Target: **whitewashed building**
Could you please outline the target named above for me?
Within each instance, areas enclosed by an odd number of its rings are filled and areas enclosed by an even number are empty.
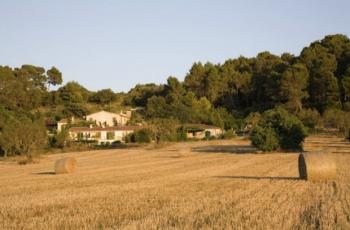
[[[116,126],[114,127],[72,127],[68,130],[70,138],[73,140],[78,141],[96,141],[98,144],[105,143],[121,142],[125,142],[125,137],[129,134],[142,127],[138,126]]]
[[[100,111],[86,116],[86,120],[89,121],[95,122],[97,126],[104,127],[123,126],[127,124],[131,117],[131,111],[122,112],[118,113],[113,113],[105,111]]]
[[[210,125],[198,124],[188,124],[184,126],[186,130],[187,134],[187,138],[200,139],[205,138],[206,136],[210,137],[212,136],[217,138],[218,137],[223,134],[223,130],[219,127],[214,126]]]

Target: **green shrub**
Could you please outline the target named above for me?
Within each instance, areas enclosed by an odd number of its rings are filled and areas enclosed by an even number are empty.
[[[296,117],[295,120],[290,120],[288,124],[284,124],[285,126],[281,128],[281,132],[278,134],[280,138],[280,144],[282,149],[289,150],[302,150],[302,144],[307,135],[307,131],[305,127]]]
[[[85,105],[77,103],[71,103],[67,104],[62,112],[66,117],[69,116],[74,116],[82,118],[89,113],[88,109],[85,106]]]
[[[231,139],[235,137],[236,137],[236,135],[234,131],[235,130],[229,129],[231,130],[227,130],[222,136],[223,139]]]
[[[288,113],[285,109],[281,108],[278,108],[264,112],[262,118],[257,125],[253,130],[250,137],[253,145],[264,151],[270,151],[279,148],[286,150],[298,150],[302,149],[302,143],[307,135],[307,131],[305,127],[301,121],[296,117]]]
[[[120,145],[122,142],[119,140],[115,140],[117,141],[113,141],[112,144],[113,145]]]
[[[135,134],[134,133],[130,133],[126,135],[125,138],[125,143],[135,143]]]
[[[304,109],[299,112],[297,116],[302,122],[305,126],[311,129],[315,129],[316,127],[321,125],[321,121],[322,121],[321,117],[318,111],[313,109]]]
[[[350,127],[350,121],[349,116],[350,118],[350,113],[335,109],[331,109],[324,112],[323,117],[325,127],[331,128],[335,128],[343,132],[349,129]]]
[[[171,118],[157,118],[152,120],[151,121],[151,128],[153,133],[155,137],[156,143],[158,144],[163,141],[176,141],[178,136],[177,131],[178,123],[180,123],[176,120]]]
[[[266,128],[260,127],[262,126],[256,125],[252,131],[251,138],[252,144],[256,147],[264,151],[271,151],[275,150],[280,147],[279,146],[279,141],[276,133],[274,129],[268,127]]]
[[[261,114],[257,112],[253,112],[251,113],[244,119],[245,127],[251,128],[258,124],[261,118]]]
[[[69,140],[69,134],[67,130],[65,129],[61,130],[63,131],[57,133],[52,136],[49,140],[50,147],[60,148],[64,148]]]
[[[343,106],[343,110],[345,111],[350,112],[350,102],[344,102]]]
[[[135,133],[134,137],[136,142],[141,143],[150,143],[152,139],[152,132],[151,130],[146,128],[142,128],[142,129],[137,130]]]
[[[186,127],[182,126],[179,128],[178,128],[176,132],[177,132],[177,141],[186,141],[187,139],[187,131]]]
[[[32,121],[29,119],[22,119],[20,120],[14,120],[6,124],[1,131],[0,136],[0,147],[3,152],[4,156],[19,155],[24,155],[29,159],[33,158],[35,154],[37,154],[42,151],[47,144],[47,135],[44,124],[39,121]]]

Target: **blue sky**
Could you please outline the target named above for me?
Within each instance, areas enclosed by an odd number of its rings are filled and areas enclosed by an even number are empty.
[[[62,71],[65,82],[74,80],[91,90],[110,88],[117,92],[127,91],[138,83],[164,83],[169,75],[175,76],[182,80],[193,63],[198,61],[218,63],[242,55],[250,57],[266,50],[276,54],[287,52],[297,54],[312,41],[323,38],[325,35],[339,33],[350,35],[350,1],[346,0],[228,0],[207,1],[203,0],[157,0],[126,0],[122,1],[114,0],[65,0],[55,1],[33,0],[0,0],[0,64],[15,67],[25,64],[32,64],[48,68],[54,65]]]

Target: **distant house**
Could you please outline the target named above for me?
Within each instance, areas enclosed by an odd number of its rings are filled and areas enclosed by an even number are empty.
[[[126,125],[129,120],[131,119],[131,115],[132,111],[130,109],[129,111],[117,113],[113,113],[105,111],[101,111],[91,114],[87,115],[85,118],[86,121],[94,122],[97,126],[101,127],[105,127],[122,126]],[[60,132],[63,128],[63,127],[68,125],[69,124],[74,124],[75,122],[74,117],[73,117],[69,119],[61,119],[61,120],[57,122],[57,131]]]
[[[69,119],[62,119],[57,122],[57,132],[61,132],[63,128],[69,124],[69,123],[74,124],[75,120],[75,119],[76,118],[72,117]]]
[[[117,141],[120,142],[125,142],[125,137],[129,134],[142,127],[138,126],[126,126],[104,127],[94,127],[90,126],[92,127],[73,127],[68,130],[71,139],[77,141],[95,141],[99,144],[104,143],[112,143]]]
[[[45,124],[48,130],[48,131],[53,132],[57,126],[57,122],[53,119],[49,119],[51,118],[45,120]]]
[[[57,131],[60,132],[63,128],[69,125],[74,127],[67,128],[68,132],[71,139],[77,141],[95,141],[99,144],[104,143],[111,143],[117,141],[124,142],[127,135],[134,132],[138,128],[141,126],[126,126],[127,122],[131,119],[131,111],[117,113],[113,113],[105,111],[100,111],[86,116],[85,120],[96,124],[92,124],[88,127],[86,126],[76,127],[79,122],[75,122],[74,117],[70,119],[63,119],[57,122]],[[84,125],[84,122],[80,123]]]
[[[118,113],[113,113],[105,111],[100,111],[86,116],[86,120],[89,121],[95,122],[97,126],[103,127],[122,126],[126,125],[127,123],[131,118],[131,111],[122,112]]]
[[[192,139],[190,138],[198,139],[202,139],[206,137],[210,137],[214,136],[215,137],[219,137],[222,133],[223,135],[223,130],[219,127],[210,125],[198,124],[188,124],[183,126],[185,129],[187,134],[187,138]]]

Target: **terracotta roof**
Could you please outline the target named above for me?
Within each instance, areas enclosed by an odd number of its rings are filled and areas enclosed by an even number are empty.
[[[49,126],[57,125],[57,122],[55,120],[51,119],[46,119],[45,122],[46,125]]]
[[[93,132],[100,131],[134,131],[134,130],[142,128],[142,126],[115,126],[113,127],[103,127],[105,128],[99,127],[91,127],[93,128],[87,127],[72,127],[68,130],[70,131],[73,132],[85,132],[89,131]]]
[[[68,119],[62,119],[57,122],[58,123],[68,123]]]

